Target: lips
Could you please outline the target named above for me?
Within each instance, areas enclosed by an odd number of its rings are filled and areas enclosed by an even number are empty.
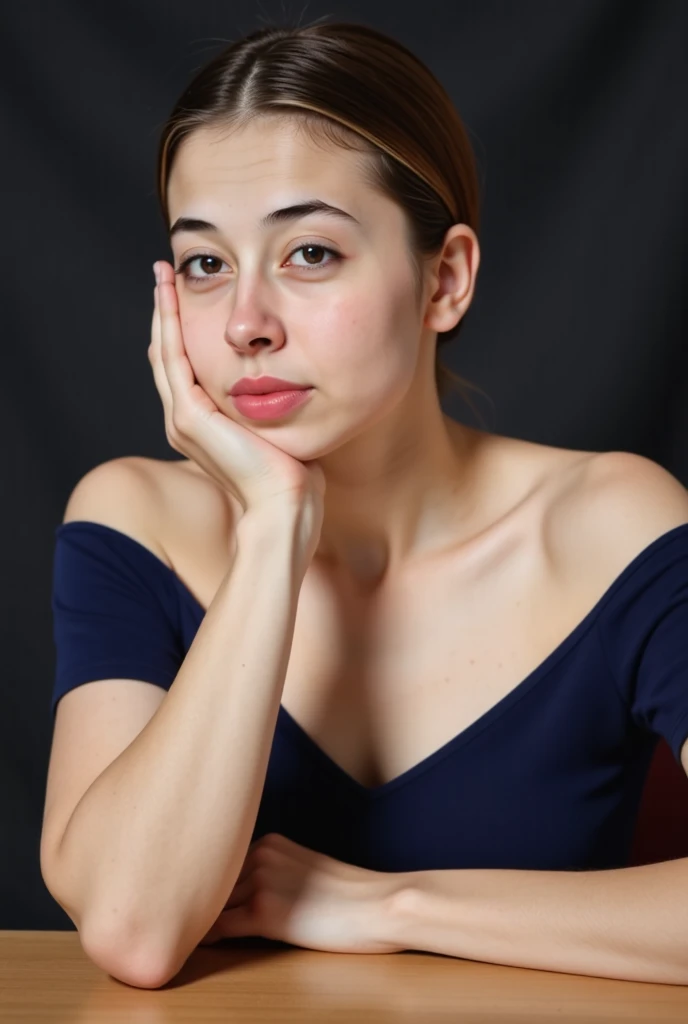
[[[244,394],[261,395],[289,391],[306,390],[311,386],[274,377],[263,376],[256,378],[245,377],[236,382],[229,394],[235,396]]]
[[[246,393],[232,396],[232,400],[237,410],[245,417],[255,420],[279,420],[298,409],[309,401],[314,392],[314,388],[310,387],[305,388],[301,387],[292,390],[257,394]]]

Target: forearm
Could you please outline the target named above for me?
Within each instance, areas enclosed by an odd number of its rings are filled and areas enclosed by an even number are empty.
[[[412,872],[402,877],[400,889],[390,903],[388,926],[390,938],[408,948],[498,964],[618,979],[688,985],[688,857],[678,860],[613,870],[576,872],[479,869]]]
[[[304,572],[298,539],[298,515],[289,513],[280,519],[243,518],[237,526],[237,544],[233,563],[208,609],[175,680],[155,714],[128,748],[98,777],[77,806],[66,829],[57,858],[59,889],[79,924],[85,947],[107,971],[125,956],[128,963],[157,964],[194,948],[218,915],[241,869],[255,824],[291,648],[298,596]]]

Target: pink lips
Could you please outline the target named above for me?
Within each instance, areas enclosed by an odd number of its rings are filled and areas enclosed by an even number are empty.
[[[310,386],[295,382],[265,375],[257,378],[245,377],[237,381],[229,393],[233,396],[244,394],[262,394],[305,389]]]
[[[242,415],[255,420],[268,420],[277,419],[303,405],[310,397],[314,389],[310,387],[306,388],[300,387],[295,390],[292,384],[292,389],[254,394],[246,392],[238,394],[230,393],[236,408]]]

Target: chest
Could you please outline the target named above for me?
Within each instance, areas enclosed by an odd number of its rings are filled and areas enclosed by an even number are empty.
[[[299,594],[292,645],[281,701],[287,712],[328,758],[364,787],[380,786],[413,768],[473,724],[518,686],[561,644],[597,602],[608,584],[606,569],[583,565],[583,559],[567,557],[565,571],[552,564],[549,541],[544,540],[543,517],[530,515],[469,556],[446,557],[370,593],[315,562],[308,569]],[[201,530],[190,510],[188,523],[182,521],[166,550],[175,552],[172,566],[202,606],[208,608],[227,569],[229,525],[220,515],[207,515]]]
[[[381,785],[411,769],[475,722],[524,680],[563,641],[595,603],[595,595],[589,588],[558,585],[541,549],[525,543],[515,550],[501,553],[492,567],[448,565],[396,583],[393,597],[368,598],[314,570],[307,576],[301,591],[290,657],[281,704],[322,751],[351,777],[366,787]]]

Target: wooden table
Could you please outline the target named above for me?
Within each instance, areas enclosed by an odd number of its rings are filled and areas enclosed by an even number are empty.
[[[162,989],[139,989],[121,983],[96,967],[83,953],[77,932],[0,931],[0,1021],[4,1024],[31,1024],[48,1021],[69,1024],[158,1024],[177,1022],[241,1024],[331,1024],[377,1024],[455,1022],[462,1024],[520,1024],[588,1022],[688,1022],[688,987],[616,980],[493,965],[419,952],[370,955],[327,953],[252,939],[226,940],[223,946],[197,948],[175,979]]]

